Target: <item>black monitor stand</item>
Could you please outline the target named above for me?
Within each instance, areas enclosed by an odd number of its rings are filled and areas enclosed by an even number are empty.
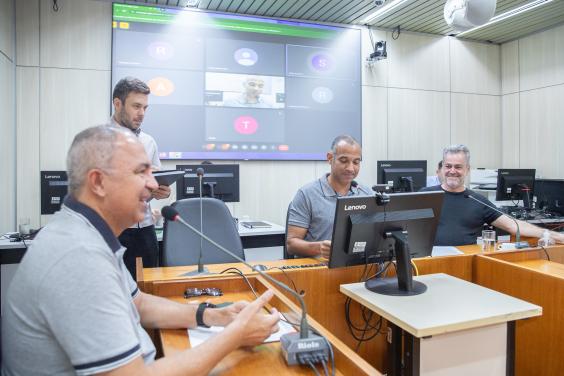
[[[418,295],[426,292],[427,286],[421,282],[413,281],[411,269],[411,256],[409,250],[409,243],[407,237],[407,231],[393,231],[382,234],[385,239],[392,238],[395,240],[395,251],[397,267],[397,278],[381,278],[368,280],[365,284],[366,289],[372,292],[385,295],[404,296]]]
[[[413,192],[413,178],[410,176],[406,176],[408,177],[401,177],[401,181],[405,184],[405,192]]]

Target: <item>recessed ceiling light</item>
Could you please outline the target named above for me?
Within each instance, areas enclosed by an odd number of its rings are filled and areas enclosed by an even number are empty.
[[[512,10],[492,18],[489,22],[485,24],[463,32],[456,34],[457,37],[463,34],[471,32],[483,27],[490,25],[499,21],[504,20],[510,17],[517,15],[553,1],[554,0],[538,0]]]
[[[409,0],[395,0],[382,7],[378,8],[378,10],[368,16],[363,20],[360,22],[364,23],[367,23],[380,16],[390,11],[395,8]]]

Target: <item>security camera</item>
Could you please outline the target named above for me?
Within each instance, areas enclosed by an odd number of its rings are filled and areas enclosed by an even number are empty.
[[[374,2],[375,6],[379,7],[383,6],[386,0],[375,0]]]

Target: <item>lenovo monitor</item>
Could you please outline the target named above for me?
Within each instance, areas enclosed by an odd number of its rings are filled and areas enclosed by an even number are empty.
[[[531,208],[530,202],[534,194],[535,177],[536,169],[499,169],[498,171],[496,197],[496,201],[517,201],[522,200],[524,208]]]
[[[422,192],[418,193],[389,194],[390,201],[385,205],[381,205],[376,196],[362,197],[338,197],[333,230],[329,268],[337,268],[367,264],[389,262],[395,257],[397,262],[398,285],[397,280],[387,281],[381,278],[372,280],[371,284],[380,285],[385,282],[384,291],[391,287],[394,295],[404,295],[406,290],[400,285],[412,283],[411,274],[411,258],[418,258],[431,256],[433,246],[441,212],[445,192]],[[407,291],[409,296],[414,291]]]
[[[427,160],[390,160],[388,161],[377,161],[377,184],[388,184],[394,193],[409,192],[416,192],[420,189],[426,186],[427,170]]]
[[[537,198],[537,208],[545,209],[549,212],[564,215],[564,180],[546,179],[536,179],[534,187],[534,194]]]
[[[184,177],[177,182],[177,199],[200,198],[200,179],[196,173],[197,169],[201,168],[205,171],[202,180],[202,196],[206,197],[219,199],[224,202],[239,202],[239,164],[200,164],[196,165],[176,165],[176,169],[185,171]]]

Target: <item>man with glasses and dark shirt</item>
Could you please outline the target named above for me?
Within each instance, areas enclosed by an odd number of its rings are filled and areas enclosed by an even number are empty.
[[[351,182],[355,179],[359,172],[362,152],[360,145],[356,139],[347,135],[343,135],[336,138],[332,143],[331,150],[327,155],[327,160],[331,167],[331,172],[308,184],[299,189],[291,204],[288,223],[287,250],[289,254],[301,257],[316,257],[329,258],[336,203],[338,197],[345,197],[369,195],[371,191],[369,187],[359,183],[359,188],[351,186]]]
[[[437,191],[444,191],[445,195],[434,246],[459,246],[476,244],[478,233],[486,223],[505,230],[514,235],[517,231],[517,227],[514,221],[498,212],[469,198],[469,195],[490,206],[495,207],[491,202],[484,197],[464,187],[464,180],[470,172],[470,151],[463,145],[451,145],[443,150],[443,168],[444,182],[440,185],[422,188],[420,192]],[[542,238],[544,230],[526,222],[518,220],[521,236]],[[564,235],[551,231],[551,236],[558,242],[564,242]]]
[[[179,303],[140,292],[124,264],[122,257],[125,249],[116,238],[121,232],[144,218],[148,199],[158,186],[151,172],[151,162],[141,142],[126,128],[104,126],[87,128],[76,136],[67,156],[68,194],[61,208],[35,239],[22,261],[9,288],[3,311],[2,325],[3,376],[28,375],[101,375],[114,376],[137,375],[207,375],[227,354],[241,346],[254,346],[260,344],[272,333],[278,330],[279,313],[273,308],[270,315],[263,315],[262,308],[274,295],[269,290],[252,303],[241,301],[224,308]],[[192,328],[198,325],[225,326],[224,330],[197,347],[155,361],[155,347],[144,328]]]

